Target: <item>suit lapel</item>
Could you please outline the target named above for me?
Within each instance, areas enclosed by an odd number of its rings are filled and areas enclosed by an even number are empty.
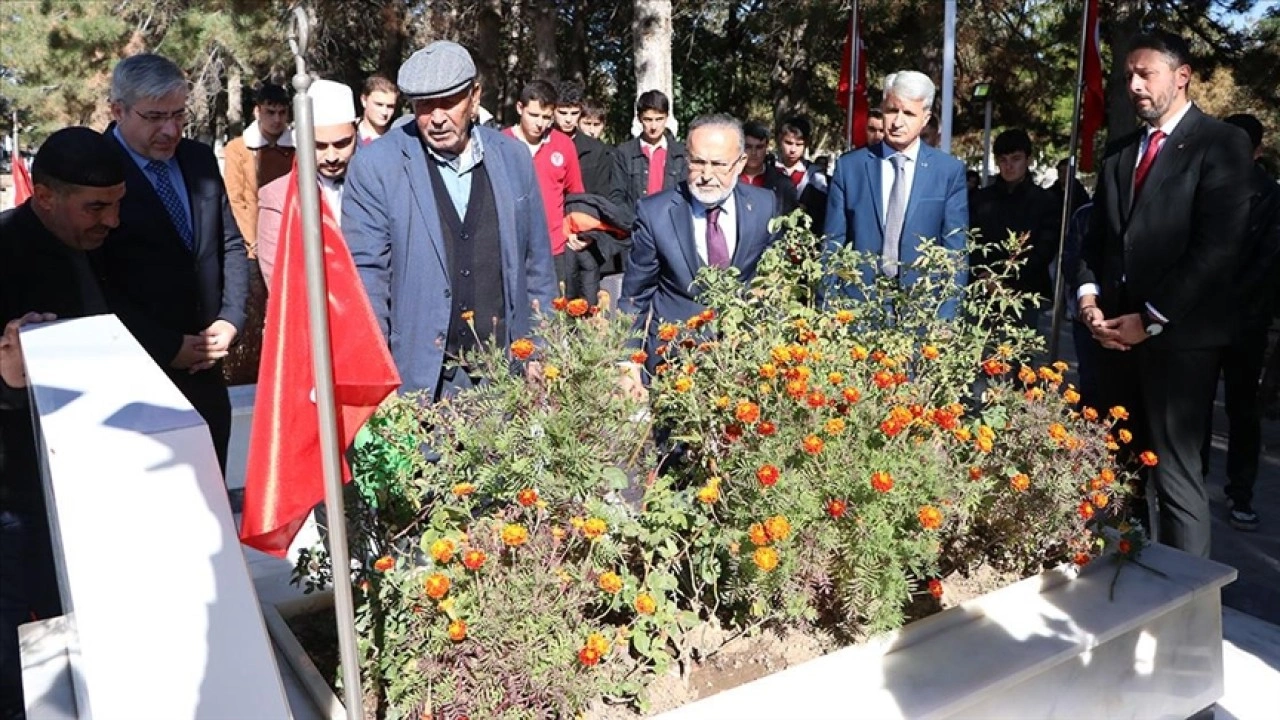
[[[920,144],[905,213],[900,244],[904,249],[900,250],[900,254],[905,254],[905,247],[914,247],[917,239],[909,235],[908,229],[912,227],[912,222],[920,204],[918,200],[925,191],[923,187],[933,179],[931,167],[936,151],[920,139]],[[906,241],[910,240],[910,246]],[[937,238],[938,242],[943,239]]]
[[[511,185],[507,182],[508,175],[504,157],[499,150],[499,141],[486,138],[480,142],[487,142],[483,162],[488,175],[494,198],[498,221],[500,246],[503,266],[504,290],[508,299],[516,298],[516,274],[522,272],[522,264],[519,257],[514,218],[515,199]],[[484,134],[476,132],[477,137]],[[525,202],[532,201],[528,197]]]
[[[1163,183],[1169,178],[1175,176],[1184,166],[1188,157],[1187,146],[1192,139],[1203,114],[1193,105],[1187,112],[1171,134],[1164,141],[1148,173],[1141,195],[1136,199],[1133,209],[1134,213],[1151,202],[1151,198],[1158,197]]]
[[[1131,213],[1132,195],[1132,183],[1137,160],[1138,149],[1141,142],[1142,133],[1138,133],[1133,142],[1124,146],[1119,155],[1115,167],[1115,186],[1118,190],[1117,196],[1119,213],[1122,220],[1126,225]]]
[[[194,167],[194,163],[189,162],[182,142],[180,141],[176,157],[183,177],[183,181],[188,197],[193,243],[193,254],[199,256],[204,242],[216,242],[216,237],[206,237],[206,233],[202,232],[206,220],[212,209],[208,205],[204,196],[201,192],[201,184]]]
[[[882,237],[884,232],[884,219],[882,210],[884,206],[882,179],[883,164],[877,150],[872,150],[867,153],[865,161],[866,181],[872,199],[876,221]]]
[[[698,270],[703,264],[697,253],[695,240],[693,236],[692,209],[692,204],[685,196],[686,190],[682,188],[679,192],[675,193],[669,209],[669,215],[674,229],[677,243],[686,262],[690,278],[696,276]]]
[[[413,197],[427,231],[429,242],[447,279],[448,269],[439,214],[426,165],[433,160],[426,157],[426,152],[416,134],[410,135],[406,133],[402,148],[404,169],[409,182],[410,193]]]
[[[758,238],[755,233],[750,232],[750,228],[761,227],[754,218],[763,211],[747,198],[740,185],[734,189],[735,210],[738,215],[736,219],[736,237],[735,250],[731,261],[732,265],[741,269],[750,264],[758,252]],[[767,226],[768,217],[764,221]]]

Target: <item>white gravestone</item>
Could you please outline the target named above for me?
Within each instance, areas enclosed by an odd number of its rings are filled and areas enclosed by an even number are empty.
[[[68,649],[79,717],[99,720],[203,718],[289,718],[285,694],[237,534],[207,427],[189,403],[113,315],[51,323],[23,330],[22,342],[33,402],[43,437],[44,479],[61,592],[71,638]]]

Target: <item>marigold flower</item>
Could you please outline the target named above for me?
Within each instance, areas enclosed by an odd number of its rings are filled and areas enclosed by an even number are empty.
[[[790,363],[792,359],[790,348],[786,346],[774,346],[771,350],[771,358],[774,363],[782,365]]]
[[[847,309],[837,310],[834,317],[837,324],[845,325],[849,323],[854,319],[854,315],[853,311]]]
[[[847,387],[842,390],[842,396],[846,402],[853,404],[857,403],[861,397],[861,393],[857,388],[851,387]]]
[[[637,612],[642,615],[652,615],[656,610],[656,602],[653,597],[645,593],[641,593],[636,596],[634,603],[634,607]]]
[[[691,331],[695,331],[699,329],[703,323],[700,317],[695,315],[686,320],[684,327]]]
[[[882,493],[888,493],[894,486],[894,481],[890,473],[881,471],[872,472],[871,481],[872,488]]]
[[[630,361],[636,364],[644,364],[648,358],[648,354],[642,350],[637,350],[630,355]]]
[[[675,339],[680,329],[675,325],[667,323],[663,323],[659,327],[657,335],[659,339],[664,342],[669,342]]]
[[[591,633],[588,637],[585,643],[585,647],[592,649],[601,657],[609,653],[610,645],[606,637],[599,633]]]
[[[830,499],[826,505],[826,510],[829,516],[835,519],[839,519],[844,516],[847,511],[847,505],[846,501],[839,499]]]
[[[803,380],[797,379],[786,382],[786,391],[789,396],[798,399],[804,397],[808,391],[808,384]]]
[[[792,344],[788,349],[793,361],[799,363],[803,363],[809,354],[809,350],[804,346]]]
[[[462,564],[467,570],[475,571],[481,568],[487,560],[487,556],[485,552],[481,550],[473,549],[465,552],[462,557]]]
[[[1087,521],[1091,519],[1095,514],[1094,505],[1088,500],[1086,500],[1081,502],[1078,508],[1078,513],[1081,518]]]
[[[464,620],[456,619],[449,623],[447,631],[449,638],[454,642],[460,642],[467,637],[467,626]]]
[[[439,564],[446,564],[451,561],[456,548],[455,543],[451,540],[444,537],[433,542],[430,547],[430,554]]]
[[[556,365],[546,365],[543,369],[543,376],[546,381],[553,382],[561,377],[561,371]]]
[[[1066,362],[1059,360],[1052,363],[1053,369],[1060,373],[1064,373],[1068,370],[1069,366]]]
[[[451,492],[457,497],[462,497],[470,495],[476,491],[476,487],[473,483],[467,482],[462,482],[454,485]]]
[[[536,348],[533,342],[526,338],[521,338],[511,342],[510,350],[513,356],[522,361],[526,360],[533,355]]]
[[[758,547],[753,554],[753,561],[758,568],[764,572],[769,572],[773,570],[777,567],[779,560],[779,556],[776,550],[771,547]]]
[[[716,310],[709,308],[704,310],[700,313],[699,318],[705,323],[713,321],[716,317]]]
[[[842,434],[846,428],[846,422],[841,418],[833,418],[827,420],[824,424],[824,432],[830,436],[834,436]]]
[[[735,416],[739,421],[749,425],[757,422],[760,416],[760,407],[756,404],[745,400],[740,402],[736,405],[735,412]]]
[[[802,443],[802,448],[807,454],[814,455],[821,453],[824,447],[824,442],[821,437],[812,434],[805,437]]]
[[[826,406],[827,400],[824,393],[815,390],[807,395],[806,402],[809,407],[816,409]]]
[[[527,542],[529,536],[527,529],[520,525],[516,524],[508,524],[501,530],[501,538],[505,545],[512,547],[516,547],[522,545]]]
[[[1010,484],[1017,492],[1024,492],[1030,487],[1030,477],[1024,473],[1017,473],[1010,480]]]
[[[565,310],[568,304],[568,300],[565,296],[561,296],[553,299],[552,304],[554,310],[561,311]]]
[[[953,434],[956,439],[962,442],[969,442],[972,438],[971,431],[966,427],[961,427],[955,430]]]
[[[1065,402],[1071,405],[1077,404],[1081,398],[1080,394],[1074,389],[1069,387],[1063,394],[1063,398]]]
[[[1139,460],[1141,464],[1147,467],[1155,467],[1158,463],[1158,457],[1154,452],[1147,450],[1149,451],[1143,451],[1139,456]]]
[[[1100,478],[1105,484],[1109,485],[1113,483],[1116,477],[1114,471],[1109,468],[1104,468],[1100,474]]]
[[[927,360],[935,360],[941,355],[939,350],[935,345],[927,344],[921,347],[921,356]]]
[[[592,517],[584,522],[582,526],[582,534],[589,539],[593,540],[597,539],[606,533],[608,529],[607,523],[601,518]]]
[[[1132,433],[1127,429],[1122,428],[1118,432],[1118,437],[1121,443],[1127,444],[1131,442],[1133,438]]]
[[[730,423],[725,429],[725,439],[730,443],[735,442],[741,439],[744,431],[743,427],[735,423]]]
[[[517,501],[521,506],[528,507],[532,506],[537,503],[539,496],[536,490],[537,489],[527,488],[517,492]]]
[[[791,534],[791,527],[787,518],[782,515],[776,515],[766,519],[763,524],[769,539],[776,542],[786,539]]]
[[[603,591],[610,594],[616,594],[623,588],[623,581],[621,577],[612,571],[608,571],[599,575],[598,584],[599,588]]]
[[[989,438],[984,436],[977,438],[976,443],[975,443],[978,450],[984,453],[989,453],[993,451],[994,445],[993,441]]]
[[[1009,365],[995,358],[989,358],[982,363],[981,368],[987,375],[993,377],[1005,374],[1011,369]]]
[[[1109,502],[1109,498],[1107,494],[1103,492],[1095,492],[1091,497],[1092,504],[1099,509],[1105,508]]]
[[[773,486],[778,480],[780,476],[780,472],[778,468],[771,464],[767,464],[760,467],[756,472],[757,479],[762,486],[769,487]]]
[[[936,579],[930,579],[927,585],[929,594],[936,599],[941,599],[944,593],[944,589],[940,580]]]
[[[461,313],[461,318],[464,322],[471,323],[474,318],[474,311],[468,310]]]
[[[768,421],[762,421],[757,425],[756,430],[759,435],[767,437],[775,434],[777,429],[775,423]]]
[[[438,600],[444,597],[447,593],[451,585],[450,579],[446,576],[440,573],[433,573],[424,580],[424,589],[427,595],[434,600]]]
[[[929,505],[927,505],[920,508],[917,515],[919,521],[922,527],[927,530],[935,530],[942,526],[943,519],[943,515],[938,509]]]
[[[844,379],[843,373],[837,372],[830,372],[827,376],[828,382],[833,385],[838,386],[843,383]]]
[[[771,379],[775,377],[777,373],[777,367],[772,363],[764,363],[758,367],[758,375],[763,378],[767,379]]]
[[[1130,540],[1121,538],[1117,544],[1117,550],[1122,555],[1129,555],[1133,549]]]
[[[856,344],[850,351],[850,356],[852,360],[859,361],[866,360],[869,356],[869,352],[866,348]]]
[[[901,433],[907,427],[905,422],[891,418],[881,422],[880,429],[883,434],[890,438],[895,437]]]
[[[980,480],[983,476],[983,470],[979,467],[973,466],[969,468],[968,472],[969,480],[974,481]]]
[[[1097,410],[1091,407],[1085,406],[1081,412],[1081,416],[1088,421],[1093,421],[1097,420],[1099,416]]]
[[[773,394],[774,388],[772,384],[768,382],[760,382],[757,387],[757,392],[762,396],[767,396]]]
[[[582,298],[576,298],[568,302],[566,308],[567,313],[574,317],[581,317],[587,314],[590,308],[588,301]]]
[[[689,391],[693,386],[693,380],[686,376],[681,376],[674,381],[673,386],[674,390],[679,393],[683,393]]]
[[[1075,554],[1073,558],[1073,563],[1080,567],[1087,565],[1091,559],[1090,555],[1086,552],[1080,551]]]
[[[768,545],[770,541],[768,533],[762,523],[753,523],[748,530],[748,538],[755,546],[763,546]]]
[[[588,647],[584,647],[579,650],[578,657],[580,663],[585,666],[590,667],[596,665],[601,658],[601,654],[593,648]]]
[[[1036,402],[1042,400],[1045,396],[1044,390],[1038,387],[1032,387],[1024,393],[1024,397],[1030,402]]]
[[[881,389],[886,389],[894,385],[894,377],[892,373],[886,370],[882,370],[875,373],[872,379],[875,385]]]
[[[379,572],[386,572],[395,567],[395,560],[390,556],[383,556],[374,561],[373,568]]]
[[[1022,383],[1029,385],[1035,383],[1037,378],[1036,373],[1030,368],[1024,365],[1019,369],[1018,378]]]
[[[1062,441],[1068,434],[1068,432],[1064,425],[1055,422],[1050,425],[1048,429],[1048,433],[1051,438],[1057,441]]]
[[[716,503],[720,497],[720,489],[715,485],[706,485],[697,492],[697,499],[701,502],[708,505]]]
[[[1115,406],[1110,409],[1109,413],[1110,417],[1119,420],[1129,420],[1129,414],[1127,410],[1124,406]]]
[[[727,395],[723,395],[716,398],[715,403],[716,408],[722,410],[727,409],[731,401]]]

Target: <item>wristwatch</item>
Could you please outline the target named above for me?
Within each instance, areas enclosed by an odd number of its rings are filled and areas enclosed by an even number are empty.
[[[1139,313],[1146,333],[1150,337],[1158,336],[1164,331],[1164,323],[1155,317],[1148,311],[1144,309]]]

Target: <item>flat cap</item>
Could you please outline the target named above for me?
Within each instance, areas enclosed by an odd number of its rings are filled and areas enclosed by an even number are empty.
[[[41,145],[36,155],[32,168],[33,183],[46,185],[52,181],[78,186],[104,188],[125,183],[125,168],[121,155],[114,147],[114,141],[88,127],[77,127],[63,128],[49,136]]]
[[[466,89],[474,80],[477,74],[476,67],[468,51],[459,44],[449,41],[435,41],[415,53],[401,65],[397,79],[398,86],[402,94],[409,100],[447,97]]]

